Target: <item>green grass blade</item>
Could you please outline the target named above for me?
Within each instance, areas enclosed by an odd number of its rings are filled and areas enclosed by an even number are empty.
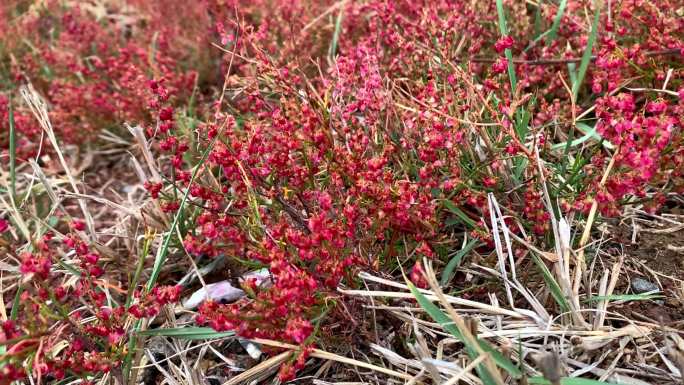
[[[577,70],[576,63],[572,62],[571,62],[567,64],[568,71],[570,79],[570,83],[572,84],[576,83],[577,79]]]
[[[517,79],[511,49],[505,49],[505,55],[508,62],[508,72],[511,85],[511,92],[515,93],[516,88],[517,84]],[[508,34],[504,10],[503,5],[503,0],[497,0],[496,2],[498,17],[498,22],[500,31],[502,36],[506,36]]]
[[[130,282],[125,304],[126,308],[130,307],[132,303],[135,290],[137,290],[138,285],[140,277],[144,267],[144,262],[150,250],[152,243],[153,237],[145,235],[144,241],[143,250],[141,254],[138,258],[138,262],[132,278]]]
[[[460,250],[455,254],[453,258],[449,261],[442,273],[440,285],[445,286],[452,278],[454,274],[455,269],[459,267],[461,262],[462,258],[475,247],[478,242],[476,239],[472,239]]]
[[[561,0],[558,10],[556,14],[551,28],[548,32],[547,36],[547,44],[550,44],[556,38],[558,29],[559,29],[560,23],[566,8],[567,4],[567,0]]]
[[[567,153],[567,148],[570,147],[575,147],[587,141],[587,140],[592,138],[592,134],[585,134],[585,135],[577,139],[573,140],[570,142],[563,142],[556,144],[552,145],[552,150],[557,150],[562,148],[566,148],[565,152]]]
[[[591,60],[593,46],[596,39],[599,23],[601,11],[600,2],[595,2],[596,8],[589,37],[583,54],[577,74],[577,78],[572,87],[572,92],[573,100],[577,101],[578,94],[589,64]]]
[[[331,44],[329,50],[329,56],[331,60],[334,60],[335,55],[336,55],[342,26],[342,22],[344,13],[344,8],[341,8],[337,16],[335,24],[335,29],[332,38]]]
[[[443,201],[446,208],[451,212],[460,218],[465,224],[471,228],[477,228],[477,223],[460,209],[454,203],[447,199]]]
[[[577,122],[576,125],[579,130],[585,135],[589,135],[594,139],[598,141],[603,141],[603,137],[598,133],[595,126],[593,127],[590,126],[585,123],[579,122]],[[608,142],[604,141],[605,145],[609,149],[613,149],[614,147],[613,145]]]
[[[201,158],[191,176],[189,184],[184,194],[171,226],[163,241],[161,246],[156,256],[153,268],[146,288],[148,292],[153,288],[159,275],[162,266],[166,258],[171,240],[175,234],[175,230],[178,225],[183,214],[183,211],[188,199],[190,191],[190,188],[203,164],[211,151],[220,135],[217,135],[203,153]]]
[[[535,41],[538,39],[543,35],[541,31],[541,6],[537,5],[534,16],[534,33]]]
[[[521,141],[525,141],[527,135],[529,130],[529,123],[531,119],[531,115],[528,109],[519,108],[516,112],[516,119],[515,130],[518,136]],[[536,100],[533,99],[530,103],[531,109],[536,101]]]
[[[583,136],[570,142],[570,147],[575,147],[585,142],[590,139],[596,140],[602,143],[602,145],[608,149],[614,149],[614,145],[604,140],[602,141],[603,138],[597,133],[596,128],[583,123],[576,123],[577,128],[585,134]],[[552,145],[552,149],[557,150],[563,148],[567,146],[568,142],[563,142]]]
[[[606,385],[610,383],[595,380],[580,378],[575,378],[565,377],[560,379],[560,384],[563,385]],[[551,382],[542,377],[532,377],[528,379],[528,383],[535,385],[551,385]]]
[[[12,320],[16,320],[18,316],[18,313],[21,301],[21,295],[23,291],[24,290],[23,285],[19,284],[16,291],[15,296],[10,314],[10,319]]]
[[[139,335],[150,336],[161,336],[189,340],[205,340],[216,339],[235,336],[234,331],[219,332],[207,327],[179,327],[177,328],[149,329],[138,333]]]
[[[445,313],[422,294],[412,283],[408,282],[409,289],[421,307],[429,314],[431,318],[437,322],[448,332],[458,339],[466,344],[466,349],[471,359],[477,358],[477,351],[474,346],[470,346],[463,336],[459,329],[455,326],[453,322]],[[489,353],[497,365],[508,372],[513,378],[519,378],[523,375],[519,368],[485,341],[478,339],[479,346],[486,352]],[[477,372],[481,374],[485,372],[487,377],[489,375],[483,365],[480,365],[482,371]],[[485,384],[489,383],[484,378],[481,378]]]
[[[9,108],[9,152],[10,162],[9,166],[10,172],[10,186],[12,197],[16,197],[16,139],[15,124],[13,106],[11,97],[8,104]]]
[[[567,167],[570,160],[570,150],[573,145],[573,143],[577,144],[575,139],[574,141],[575,136],[576,124],[571,126],[568,136],[566,143],[565,141],[564,151],[563,155],[561,159],[561,170],[560,175],[565,178]]]
[[[539,256],[534,253],[531,253],[533,260],[538,267],[542,271],[543,278],[549,288],[552,296],[556,302],[559,306],[562,312],[568,312],[570,309],[569,303],[563,294],[559,284],[557,282],[548,268],[545,263],[541,260]]]
[[[604,300],[613,301],[635,301],[656,299],[665,297],[663,295],[653,294],[626,294],[624,295],[617,295],[597,296],[593,296],[584,301],[587,302],[596,302]]]

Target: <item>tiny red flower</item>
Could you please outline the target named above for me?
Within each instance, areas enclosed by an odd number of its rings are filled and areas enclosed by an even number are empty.
[[[83,221],[76,219],[74,219],[71,224],[72,228],[77,231],[84,231],[85,227],[85,223]]]
[[[507,35],[501,38],[495,43],[494,47],[497,53],[501,53],[506,49],[508,49],[512,47],[514,43],[514,39],[511,36]]]
[[[501,57],[496,60],[496,62],[492,64],[492,71],[495,73],[500,74],[506,72],[508,65],[508,60],[505,58]]]
[[[429,286],[426,276],[421,263],[418,260],[411,269],[409,278],[413,283],[416,287],[424,289],[428,288]]]

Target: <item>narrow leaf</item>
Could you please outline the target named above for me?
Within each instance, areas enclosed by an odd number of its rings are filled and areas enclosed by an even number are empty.
[[[601,13],[600,1],[596,1],[596,8],[589,37],[583,55],[581,59],[576,81],[573,84],[572,88],[573,100],[577,100],[578,94],[589,64],[591,60],[593,46],[597,36],[597,32]]]
[[[452,279],[454,272],[460,265],[462,258],[469,252],[473,249],[478,242],[476,239],[472,239],[460,250],[454,255],[448,263],[442,273],[440,285],[444,286]]]
[[[190,340],[203,340],[230,337],[235,335],[234,331],[219,332],[207,327],[180,327],[178,328],[152,329],[139,332],[138,335],[151,336],[162,336]]]
[[[561,0],[560,4],[553,23],[551,28],[548,32],[547,37],[547,44],[550,44],[556,37],[560,24],[562,18],[567,4],[567,0]]]
[[[507,49],[504,51],[508,64],[508,72],[511,85],[511,92],[515,93],[517,82],[516,74],[511,49]],[[496,2],[498,17],[498,21],[499,27],[502,37],[508,35],[504,10],[503,5],[503,0],[497,0]]]
[[[466,214],[452,202],[448,199],[443,201],[446,208],[451,212],[456,215],[467,225],[472,228],[477,227],[477,223]]]
[[[11,97],[8,104],[9,110],[9,152],[10,162],[9,166],[10,172],[10,187],[13,200],[16,195],[16,139],[15,124],[13,107]]]
[[[575,378],[565,377],[560,379],[560,384],[563,385],[607,385],[610,383],[595,380],[580,378]],[[528,383],[536,385],[551,385],[551,382],[542,377],[532,377],[528,379]]]
[[[329,51],[329,56],[331,60],[333,60],[337,52],[338,45],[339,41],[339,37],[341,32],[342,23],[344,12],[344,8],[341,8],[337,16],[335,24],[335,28],[332,39]]]
[[[608,149],[614,149],[614,146],[610,142],[603,140],[602,142],[602,137],[598,134],[595,127],[592,127],[584,123],[576,123],[577,128],[585,134],[583,136],[570,142],[570,147],[575,147],[585,142],[590,139],[596,140],[602,143],[602,145]],[[566,147],[568,142],[563,142],[552,145],[552,149],[557,150]]]
[[[177,227],[183,214],[183,211],[188,199],[190,191],[190,187],[188,187],[184,194],[171,226],[164,239],[155,259],[151,275],[146,288],[148,292],[154,287],[162,266],[165,261],[167,255],[171,240],[175,234],[176,227]],[[191,176],[190,181],[188,186],[192,185],[209,154],[220,135],[216,135],[214,139],[204,152],[201,158]]]
[[[555,300],[563,312],[569,311],[570,307],[559,285],[546,265],[535,253],[531,253],[533,260],[540,270],[541,270],[543,278],[549,288],[552,296]]]
[[[469,355],[473,359],[477,358],[477,351],[474,346],[470,346],[452,320],[447,315],[420,292],[410,281],[407,285],[421,307],[437,322],[448,332],[465,344]],[[517,378],[521,377],[522,373],[519,368],[515,365],[507,358],[485,341],[478,339],[478,343],[483,350],[491,355],[497,365],[507,371],[512,377]]]
[[[587,299],[586,302],[596,302],[604,300],[613,301],[630,301],[649,300],[653,299],[664,298],[664,295],[652,294],[626,294],[624,295],[617,295],[597,296],[593,296]]]

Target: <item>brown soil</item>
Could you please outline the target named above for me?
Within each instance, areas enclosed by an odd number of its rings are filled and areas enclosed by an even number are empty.
[[[612,234],[614,237],[614,241],[622,246],[626,255],[646,264],[649,268],[665,275],[684,280],[684,251],[680,251],[684,246],[684,229],[670,233],[655,233],[643,231],[639,231],[635,243],[631,243],[632,229],[623,225],[614,228]],[[680,248],[679,251],[672,248]]]
[[[634,262],[639,262],[656,272],[680,280],[684,280],[684,251],[679,251],[672,248],[684,248],[684,229],[670,233],[656,233],[644,231],[639,231],[635,243],[631,242],[632,230],[629,226],[612,226],[613,242],[621,246],[626,256]],[[676,328],[680,328],[684,323],[684,305],[679,295],[675,294],[680,289],[680,284],[675,280],[659,276],[659,280],[663,287],[665,297],[660,301],[632,301],[614,309],[628,318],[636,320],[657,323]],[[622,292],[629,291],[629,282],[625,282],[618,285]],[[652,275],[644,270],[640,277],[653,282]],[[641,271],[640,264],[636,264],[637,271]],[[630,278],[634,278],[640,275],[633,274]]]

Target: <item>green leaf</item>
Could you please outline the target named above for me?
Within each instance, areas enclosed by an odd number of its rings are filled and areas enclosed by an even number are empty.
[[[534,20],[534,31],[535,41],[542,37],[546,32],[543,35],[541,32],[541,7],[537,6],[535,11]]]
[[[664,298],[664,295],[654,294],[625,294],[623,295],[617,295],[597,296],[593,296],[584,301],[587,302],[596,302],[604,300],[613,301],[630,301],[649,300],[653,299]]]
[[[604,140],[596,131],[596,126],[592,127],[584,123],[578,122],[576,125],[576,127],[585,134],[583,136],[570,142],[570,147],[574,147],[583,143],[590,139],[596,140],[602,143],[602,145],[608,149],[614,149],[615,147],[609,142]],[[568,142],[563,142],[552,145],[552,149],[555,150],[566,147]]]
[[[10,162],[9,166],[10,172],[10,185],[12,200],[16,195],[16,139],[15,124],[13,106],[11,97],[8,104],[9,110],[9,152]]]
[[[512,53],[510,49],[505,49],[505,55],[508,62],[508,72],[511,85],[511,92],[515,93],[517,82],[515,67],[513,60]],[[496,2],[498,17],[498,22],[500,31],[502,36],[506,36],[508,34],[507,29],[505,15],[503,5],[503,0],[497,0]]]
[[[335,24],[335,29],[332,38],[331,44],[329,50],[329,56],[331,60],[333,60],[337,52],[338,45],[340,33],[341,33],[343,16],[344,14],[344,8],[341,8],[337,16]]]
[[[21,295],[24,290],[23,286],[20,282],[16,291],[15,296],[10,314],[10,319],[12,320],[16,320],[18,316],[18,313],[21,302]]]
[[[602,143],[602,145],[608,149],[613,149],[616,147],[607,141],[596,131],[596,126],[592,127],[586,124],[581,122],[576,122],[576,126],[580,131],[586,135],[590,135],[594,139]]]
[[[590,33],[580,64],[577,75],[577,78],[572,87],[572,92],[573,100],[577,100],[578,94],[589,64],[591,60],[593,46],[596,39],[601,12],[600,1],[595,1],[596,9]]]
[[[572,62],[571,62],[567,64],[568,71],[571,83],[572,84],[574,84],[577,80],[577,74],[576,67],[576,63]]]
[[[548,32],[547,37],[547,44],[550,44],[556,37],[559,26],[567,4],[567,0],[561,0],[560,4],[553,23],[551,28]]]
[[[518,109],[516,112],[517,117],[516,122],[515,129],[519,139],[522,141],[524,141],[529,129],[529,122],[531,118],[530,112],[526,109]],[[531,107],[535,104],[535,98],[530,103]]]
[[[567,312],[571,309],[559,285],[546,265],[540,258],[539,256],[534,253],[531,253],[533,260],[540,270],[541,270],[543,278],[549,288],[552,296],[561,309],[562,312]]]
[[[181,327],[177,328],[152,329],[139,332],[138,335],[151,336],[162,336],[188,340],[199,340],[216,339],[234,336],[235,334],[233,331],[219,332],[207,327]]]
[[[153,268],[146,288],[148,292],[153,288],[155,284],[167,255],[171,240],[174,237],[176,228],[179,225],[180,219],[183,215],[183,211],[188,199],[190,191],[188,186],[184,194],[171,226],[162,243],[155,258]],[[205,150],[201,158],[191,176],[189,184],[190,187],[196,178],[199,170],[213,148],[220,135],[216,135],[216,136],[211,143]]]
[[[453,258],[449,261],[442,273],[440,285],[444,286],[452,279],[455,269],[459,267],[461,262],[462,258],[476,246],[479,240],[472,239],[460,250],[455,254]]]
[[[474,346],[471,346],[468,341],[464,339],[462,333],[454,324],[452,320],[440,309],[422,294],[412,283],[408,282],[409,289],[421,307],[430,315],[432,319],[439,323],[445,330],[461,341],[466,345],[466,349],[471,359],[476,359],[478,355],[477,351]],[[513,378],[519,378],[523,375],[519,368],[485,341],[478,339],[477,341],[481,349],[490,354],[497,365],[507,371]],[[493,381],[491,377],[483,365],[481,363],[479,372],[481,377],[485,374],[485,378],[481,378],[485,384],[490,383],[486,380]]]
[[[560,379],[560,385],[607,385],[610,383],[595,380],[580,378],[575,378],[565,377]],[[529,384],[547,385],[551,385],[551,382],[542,377],[532,377],[527,379]]]
[[[471,228],[477,228],[477,223],[466,214],[451,201],[449,200],[444,200],[443,202],[445,207],[451,212],[456,215],[467,225]]]

